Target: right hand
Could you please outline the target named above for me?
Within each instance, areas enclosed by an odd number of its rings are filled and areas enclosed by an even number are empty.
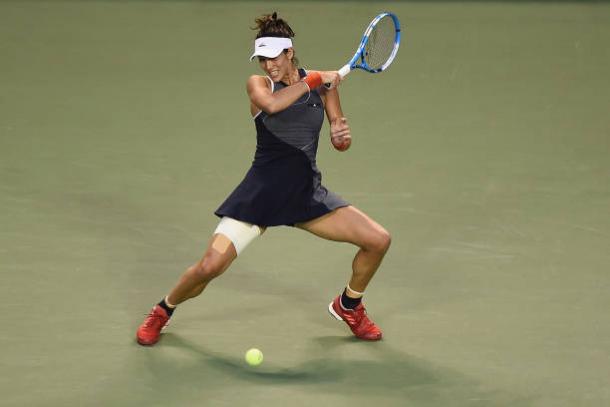
[[[339,151],[346,151],[351,145],[351,132],[349,126],[345,117],[339,117],[331,122],[331,142],[335,149]]]
[[[338,71],[319,71],[319,72],[321,76],[323,85],[330,85],[327,89],[332,89],[338,86],[342,79]]]

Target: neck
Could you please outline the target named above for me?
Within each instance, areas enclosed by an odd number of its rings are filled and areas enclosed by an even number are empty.
[[[299,81],[300,81],[300,76],[297,68],[293,65],[290,71],[282,78],[282,82],[283,82],[288,85],[291,85]]]

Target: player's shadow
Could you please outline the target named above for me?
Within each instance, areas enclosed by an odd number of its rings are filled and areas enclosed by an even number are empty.
[[[304,369],[300,366],[292,368],[274,368],[269,361],[258,367],[249,367],[242,358],[232,357],[215,352],[185,339],[173,333],[165,333],[163,336],[163,346],[178,347],[189,351],[190,353],[198,355],[206,365],[220,370],[237,378],[253,381],[270,381],[276,384],[296,382],[301,383],[316,383],[328,380],[332,380],[335,371],[311,368]]]
[[[351,394],[364,396],[378,393],[394,399],[402,399],[416,402],[418,406],[437,406],[441,405],[462,406],[532,406],[531,398],[495,389],[485,388],[481,384],[459,372],[404,353],[383,342],[370,343],[361,341],[353,337],[327,336],[312,338],[309,349],[304,351],[313,358],[308,361],[288,368],[278,368],[268,361],[258,367],[248,367],[241,358],[228,356],[194,343],[172,333],[165,333],[163,339],[162,346],[186,350],[189,363],[176,367],[175,359],[169,360],[158,352],[149,352],[152,370],[171,371],[183,378],[193,377],[198,383],[205,375],[205,380],[219,386],[235,384],[235,380],[227,380],[227,375],[234,379],[263,384],[284,385],[312,385],[316,392],[343,393],[348,389]],[[342,347],[362,346],[362,352],[367,360],[341,359]]]

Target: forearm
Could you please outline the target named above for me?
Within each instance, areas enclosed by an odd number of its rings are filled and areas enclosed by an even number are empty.
[[[335,87],[334,89],[326,90],[324,100],[325,104],[325,108],[328,120],[331,124],[344,116],[341,106],[338,90]]]

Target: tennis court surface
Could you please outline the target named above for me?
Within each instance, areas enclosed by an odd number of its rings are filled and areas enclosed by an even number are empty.
[[[610,127],[608,117],[610,86],[610,2],[392,2],[4,1],[0,3],[0,284],[3,288],[0,318],[0,406],[527,406],[562,407],[610,405]],[[275,10],[294,27],[296,54],[306,68],[339,69],[352,54],[367,23],[385,9],[396,12],[404,28],[402,46],[391,68],[377,76],[354,71],[341,86],[342,104],[352,129],[353,146],[346,154],[334,151],[328,140],[328,124],[322,131],[318,161],[327,186],[373,217],[393,234],[392,248],[364,297],[370,316],[384,329],[384,341],[364,344],[349,337],[347,327],[328,316],[326,305],[345,286],[355,250],[347,245],[323,241],[294,228],[273,228],[252,244],[202,296],[181,306],[157,347],[138,347],[134,332],[151,306],[165,294],[185,268],[198,259],[218,221],[211,213],[242,178],[253,157],[256,138],[244,86],[249,75],[259,73],[257,63],[251,63],[254,17]],[[266,360],[256,369],[242,361],[245,350],[260,347]]]

